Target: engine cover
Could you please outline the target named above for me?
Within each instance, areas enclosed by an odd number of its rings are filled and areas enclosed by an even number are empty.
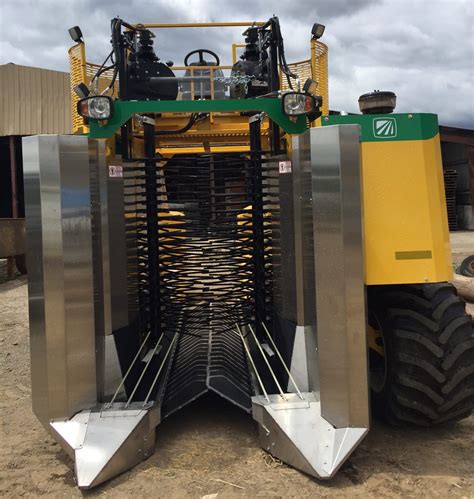
[[[149,78],[171,77],[175,76],[173,72],[167,65],[156,60],[140,59],[136,62],[134,61],[129,67],[129,78],[127,92],[128,98],[132,100],[176,100],[178,93],[178,84],[177,80],[171,80],[167,79],[162,81],[154,79],[152,82]]]

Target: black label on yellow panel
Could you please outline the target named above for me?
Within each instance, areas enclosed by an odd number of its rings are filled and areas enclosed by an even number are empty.
[[[428,259],[432,259],[432,254],[431,250],[423,250],[419,251],[399,251],[395,252],[395,259],[398,260],[405,260]]]

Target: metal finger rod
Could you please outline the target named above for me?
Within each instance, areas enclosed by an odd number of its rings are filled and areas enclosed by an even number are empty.
[[[265,331],[271,343],[285,370],[293,384],[296,390],[299,397],[299,398],[303,400],[304,398],[300,390],[297,385],[295,380],[283,358],[275,343],[268,330],[267,326],[263,322],[262,324],[263,328]]]
[[[156,354],[158,347],[159,347],[164,336],[164,333],[162,333],[155,346],[153,349],[152,353],[146,363],[138,380],[128,399],[125,407],[128,407],[131,403],[136,392],[141,382],[144,377],[147,370],[153,359],[155,354]]]
[[[106,404],[104,408],[110,408],[115,401],[117,397],[125,383],[131,371],[139,357],[151,334],[151,330],[147,335],[140,347],[126,372],[116,390],[110,402]]]
[[[168,358],[172,348],[174,345],[177,337],[177,333],[176,333],[172,340],[160,366],[151,385],[149,390],[143,403],[143,407],[147,404],[153,390],[156,384],[164,366]]]
[[[255,376],[256,376],[260,386],[265,398],[268,402],[270,401],[269,397],[262,380],[259,374],[254,361],[249,350],[248,346],[245,341],[245,339],[241,331],[239,326],[236,324],[237,331],[242,341],[242,343],[247,354],[249,360],[252,366]]]
[[[251,325],[249,324],[248,326],[251,332],[255,342],[264,360],[265,364],[266,364],[271,375],[280,393],[281,397],[285,400],[286,400],[286,398],[279,382],[264,352],[260,343],[257,338],[253,329]]]

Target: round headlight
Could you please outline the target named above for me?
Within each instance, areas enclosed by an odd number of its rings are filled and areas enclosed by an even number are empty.
[[[287,115],[299,115],[305,113],[305,106],[306,102],[305,95],[296,93],[292,93],[284,96],[284,110]]]
[[[106,119],[110,117],[111,113],[111,108],[110,101],[106,98],[101,97],[91,98],[89,105],[89,113],[91,118],[102,119]]]
[[[314,96],[308,94],[297,92],[286,92],[282,97],[283,112],[287,115],[292,116],[296,116],[311,113],[317,109],[318,103]]]
[[[100,120],[104,120],[108,119],[112,116],[113,112],[113,103],[111,98],[107,96],[91,96],[86,98],[79,101],[77,107],[78,114],[86,118],[90,118]]]

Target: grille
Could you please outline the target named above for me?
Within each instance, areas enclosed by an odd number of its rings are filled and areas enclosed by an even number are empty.
[[[456,199],[456,190],[457,170],[444,170],[444,180],[446,201],[448,221],[449,231],[457,231]]]
[[[152,176],[143,162],[128,163],[125,167],[125,197],[129,254],[128,267],[131,299],[138,316],[139,327],[142,338],[151,331],[151,339],[164,334],[163,351],[167,350],[172,339],[177,335],[166,371],[160,381],[156,398],[161,398],[163,416],[170,414],[208,390],[213,390],[246,410],[251,410],[250,397],[252,393],[247,362],[240,338],[236,333],[236,325],[258,324],[271,318],[272,261],[272,239],[277,234],[272,228],[279,215],[268,185],[274,173],[274,166],[259,155],[202,154],[193,156],[176,156],[167,162],[159,161]],[[154,232],[157,238],[155,265],[150,264],[150,234]],[[150,190],[155,197],[157,216],[150,215]]]

